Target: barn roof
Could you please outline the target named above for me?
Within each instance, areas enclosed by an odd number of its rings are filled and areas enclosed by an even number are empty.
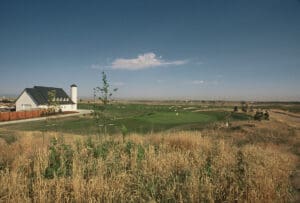
[[[49,104],[48,97],[48,95],[50,91],[55,91],[55,102],[57,102],[59,104],[74,104],[70,98],[62,88],[48,87],[39,86],[35,86],[32,88],[26,88],[25,90],[36,103],[38,105],[45,105]]]

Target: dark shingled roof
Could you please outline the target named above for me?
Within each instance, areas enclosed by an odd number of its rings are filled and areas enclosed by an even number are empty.
[[[37,104],[38,105],[45,105],[49,104],[48,99],[48,92],[52,91],[54,90],[56,94],[55,95],[56,101],[59,104],[74,104],[70,98],[62,88],[47,87],[39,86],[35,86],[32,88],[27,88],[23,91],[26,91]]]

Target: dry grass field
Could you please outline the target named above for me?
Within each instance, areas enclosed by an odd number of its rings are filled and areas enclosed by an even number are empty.
[[[296,167],[297,157],[286,148],[269,141],[265,142],[258,141],[252,142],[242,137],[237,139],[242,131],[220,135],[220,130],[201,131],[189,132],[163,133],[144,135],[131,134],[126,137],[120,135],[96,137],[87,137],[68,134],[32,132],[16,132],[16,140],[8,145],[3,138],[0,142],[0,168],[0,202],[146,202],[150,201],[163,202],[235,202],[274,202],[291,202],[294,195],[290,177]]]

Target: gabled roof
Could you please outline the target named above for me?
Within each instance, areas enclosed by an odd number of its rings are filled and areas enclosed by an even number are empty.
[[[23,91],[26,91],[35,102],[38,105],[48,105],[49,103],[48,99],[48,95],[50,91],[55,91],[55,96],[56,100],[55,101],[59,104],[74,104],[70,98],[62,88],[47,87],[39,86],[35,86],[32,88],[27,88]]]

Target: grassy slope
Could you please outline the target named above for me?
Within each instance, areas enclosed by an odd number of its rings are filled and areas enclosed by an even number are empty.
[[[244,114],[234,114],[229,117],[227,116],[231,113],[222,111],[200,112],[193,112],[190,110],[186,110],[182,107],[178,107],[162,105],[153,105],[131,104],[127,105],[111,105],[108,110],[109,114],[112,119],[110,123],[113,124],[108,127],[108,131],[111,133],[118,133],[121,125],[124,125],[128,128],[129,132],[136,132],[140,133],[157,132],[174,128],[179,129],[183,125],[185,130],[187,130],[186,125],[203,126],[215,122],[229,120],[246,120],[250,118]],[[27,130],[50,131],[54,131],[71,133],[87,135],[91,134],[95,134],[98,130],[92,117],[75,117],[71,118],[65,118],[53,120],[42,121],[16,124],[6,127],[7,129]],[[91,105],[85,105],[79,107],[81,108],[91,108]]]
[[[293,194],[290,178],[297,162],[294,154],[298,155],[299,140],[295,129],[283,123],[274,120],[261,122],[245,122],[241,121],[249,118],[243,114],[234,114],[229,118],[239,122],[233,122],[233,126],[229,128],[212,129],[206,128],[200,132],[166,132],[144,136],[134,134],[127,136],[124,141],[120,135],[96,138],[90,141],[85,136],[68,135],[59,132],[73,132],[80,134],[94,133],[95,124],[91,119],[84,117],[66,118],[59,120],[27,123],[8,127],[8,131],[0,130],[0,195],[0,201],[9,202],[54,201],[72,201],[76,202],[89,201],[127,201],[140,202],[154,200],[158,202],[175,201],[196,202],[225,201],[232,202],[237,200],[241,202],[249,201],[284,202],[291,202]],[[178,108],[179,116],[168,106],[123,105],[124,107],[113,106],[111,112],[120,119],[115,121],[116,125],[125,124],[133,132],[148,132],[154,129],[158,131],[175,127],[181,129],[188,124],[205,125],[217,121],[223,121],[228,113],[218,111],[197,113]],[[63,175],[52,178],[45,178],[45,174],[51,163],[51,151],[54,147],[59,155],[58,159],[64,163],[72,163],[72,176],[64,175],[69,168],[62,164],[56,171]],[[18,129],[52,131],[58,132],[34,133],[23,131],[13,140],[7,140],[7,134]],[[64,135],[65,141],[59,141],[56,146],[51,145],[49,141],[50,136],[60,137]],[[72,150],[74,155],[69,157]]]

